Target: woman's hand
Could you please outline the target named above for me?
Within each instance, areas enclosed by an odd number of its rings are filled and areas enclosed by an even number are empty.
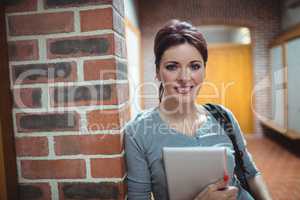
[[[233,186],[227,186],[227,181],[226,183],[223,179],[221,180],[208,186],[199,194],[197,196],[194,200],[236,200],[237,198],[238,192],[238,188]]]

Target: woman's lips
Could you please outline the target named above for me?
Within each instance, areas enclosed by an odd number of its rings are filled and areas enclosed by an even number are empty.
[[[180,87],[175,87],[176,92],[180,94],[187,94],[191,92],[193,88],[193,86],[178,86]]]

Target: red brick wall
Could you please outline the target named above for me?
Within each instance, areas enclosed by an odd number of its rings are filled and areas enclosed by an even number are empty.
[[[280,4],[279,0],[272,1],[266,0],[188,0],[184,1],[180,0],[153,0],[151,1],[143,1],[139,2],[139,13],[142,36],[142,46],[144,53],[144,70],[145,82],[153,82],[155,73],[153,47],[153,42],[156,31],[168,20],[174,18],[190,21],[196,26],[205,25],[224,25],[245,26],[250,28],[253,49],[254,85],[259,91],[255,91],[254,100],[253,104],[255,111],[262,115],[269,114],[271,110],[270,90],[267,88],[270,87],[268,56],[268,45],[271,39],[279,33],[280,29]],[[157,102],[156,94],[154,99],[145,100],[145,103],[151,106]],[[256,117],[255,121],[256,127],[256,132],[262,132],[258,121]],[[153,86],[144,91],[154,91]]]
[[[124,12],[123,0],[72,0],[68,1],[46,0],[24,0],[20,4],[7,7],[6,15],[12,91],[14,95],[14,123],[18,171],[21,199],[53,200],[92,199],[125,199],[124,179],[125,173],[121,130],[129,117],[128,106],[128,94],[127,63],[125,53]]]

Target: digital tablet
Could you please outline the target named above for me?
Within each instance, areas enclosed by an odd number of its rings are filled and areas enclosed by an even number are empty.
[[[226,161],[226,148],[222,147],[164,147],[162,151],[163,151],[163,159],[167,180],[169,196],[170,200],[190,200],[194,198],[206,187],[210,184],[216,182],[224,177],[224,174],[227,174]]]

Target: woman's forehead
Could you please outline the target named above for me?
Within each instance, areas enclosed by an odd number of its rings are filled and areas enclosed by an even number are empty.
[[[200,53],[193,45],[186,43],[178,45],[168,48],[163,54],[162,59],[163,62],[174,61],[180,62],[181,61],[194,60],[198,60],[203,61],[202,55]]]

